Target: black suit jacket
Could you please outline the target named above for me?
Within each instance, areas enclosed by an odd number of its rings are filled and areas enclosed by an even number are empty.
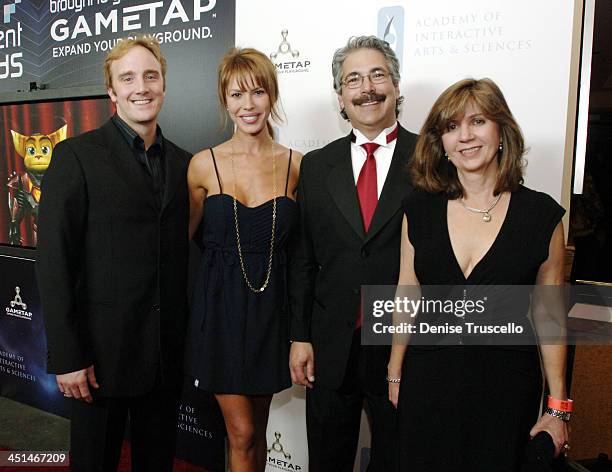
[[[400,240],[402,216],[401,201],[412,190],[407,171],[407,163],[414,150],[416,136],[400,126],[397,142],[391,164],[369,231],[365,234],[360,212],[350,153],[350,135],[339,139],[321,149],[308,153],[302,161],[297,197],[300,211],[300,223],[291,245],[291,263],[289,271],[289,288],[291,312],[291,340],[311,342],[314,349],[316,383],[331,388],[338,388],[343,380],[359,310],[361,285],[376,284],[396,284],[399,276]],[[390,348],[372,348],[370,352],[368,373],[373,378],[384,381]]]
[[[186,290],[188,251],[188,198],[186,175],[190,155],[167,140],[163,140],[166,170],[166,187],[161,212],[156,204],[152,186],[141,164],[137,162],[126,141],[110,120],[103,127],[59,143],[55,149],[51,164],[43,179],[38,231],[37,276],[43,307],[48,347],[48,372],[57,374],[75,371],[93,364],[102,396],[129,396],[144,394],[153,387],[160,366],[163,381],[179,386],[182,376],[181,364],[187,313]]]

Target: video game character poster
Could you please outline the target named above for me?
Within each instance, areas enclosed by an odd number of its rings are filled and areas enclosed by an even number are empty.
[[[16,246],[29,247],[36,247],[37,239],[37,218],[41,191],[40,186],[44,173],[53,158],[53,150],[57,143],[65,139],[101,126],[114,113],[111,101],[107,98],[102,98],[56,101],[41,103],[25,103],[0,106],[0,243]]]

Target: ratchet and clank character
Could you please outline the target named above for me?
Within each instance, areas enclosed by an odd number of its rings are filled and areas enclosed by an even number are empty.
[[[9,190],[8,203],[11,221],[9,227],[9,244],[18,245],[23,244],[20,227],[21,223],[26,216],[30,218],[33,237],[32,245],[36,246],[37,217],[41,191],[40,186],[42,178],[50,163],[54,147],[67,136],[67,124],[52,133],[47,135],[38,133],[31,135],[23,135],[11,129],[15,150],[24,160],[26,172],[19,174],[15,173],[10,177],[7,185]]]

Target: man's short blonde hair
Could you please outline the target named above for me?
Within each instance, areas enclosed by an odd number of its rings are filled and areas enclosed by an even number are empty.
[[[107,55],[103,66],[106,89],[112,89],[112,80],[110,67],[113,61],[121,58],[135,47],[140,46],[151,52],[160,64],[164,86],[165,90],[166,80],[166,70],[167,66],[166,61],[161,51],[160,45],[156,37],[141,35],[134,38],[127,38],[118,42]]]

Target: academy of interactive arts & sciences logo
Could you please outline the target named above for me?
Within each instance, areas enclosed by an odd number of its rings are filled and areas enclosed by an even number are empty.
[[[27,311],[27,304],[23,300],[21,294],[21,290],[18,285],[15,289],[15,295],[13,300],[6,306],[5,311],[7,315],[31,321],[32,317],[32,312]]]
[[[309,72],[309,68],[311,64],[310,60],[300,56],[299,50],[292,46],[288,39],[289,33],[287,29],[282,29],[281,34],[282,39],[277,48],[268,55],[275,65],[278,74],[283,74],[305,72]]]

